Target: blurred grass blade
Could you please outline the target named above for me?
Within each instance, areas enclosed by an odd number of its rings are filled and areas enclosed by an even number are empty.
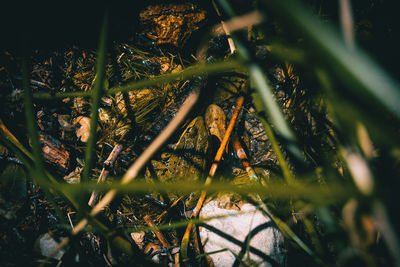
[[[267,111],[270,118],[277,131],[281,136],[287,140],[295,140],[295,137],[291,130],[287,124],[282,112],[275,100],[274,101],[272,91],[270,88],[262,70],[256,64],[251,64],[248,69],[250,78],[253,84],[254,88],[256,88],[263,103],[264,107]]]
[[[283,175],[285,179],[288,184],[291,184],[295,182],[295,179],[283,154],[281,150],[273,132],[270,126],[266,120],[262,117],[258,115],[258,118],[261,122],[265,131],[270,142],[274,152],[277,158],[282,171]],[[257,110],[260,110],[257,106],[257,101],[254,101],[254,104]],[[257,94],[255,94],[255,97],[253,94],[253,99],[257,99]]]
[[[45,179],[45,174],[43,165],[42,152],[36,125],[35,113],[33,108],[32,97],[29,85],[29,78],[27,60],[24,56],[22,63],[22,86],[24,94],[24,104],[25,116],[26,124],[31,145],[34,159],[34,175],[33,173],[35,179]]]
[[[161,75],[154,78],[141,80],[132,82],[122,86],[115,87],[110,89],[105,92],[106,95],[112,95],[121,92],[121,93],[128,92],[132,90],[155,86],[165,83],[176,81],[178,79],[189,79],[201,75],[206,75],[211,76],[223,72],[232,71],[243,66],[242,62],[238,60],[234,60],[230,59],[230,60],[223,61],[210,64],[202,63],[196,64],[192,66],[186,68],[179,72],[175,73],[170,73]],[[48,93],[38,93],[34,94],[34,98],[41,99],[50,99],[70,97],[88,97],[92,95],[91,91],[80,91],[78,92],[69,92],[52,94]]]
[[[258,102],[258,97],[253,97],[254,103],[258,112],[265,111],[270,119],[273,125],[275,130],[278,134],[280,138],[282,138],[287,149],[298,159],[303,159],[302,154],[299,148],[298,149],[296,138],[287,123],[285,119],[281,110],[273,97],[273,95],[265,76],[259,66],[255,64],[251,64],[248,69],[251,82],[252,82],[252,87],[256,88],[258,93],[257,95],[262,100],[262,105],[255,103]]]
[[[279,137],[283,139],[288,150],[291,154],[301,161],[303,159],[301,151],[298,147],[296,138],[285,119],[283,113],[273,97],[272,91],[261,67],[257,64],[252,62],[252,58],[249,51],[239,38],[236,37],[234,33],[231,34],[239,53],[248,63],[247,67],[250,80],[252,84],[252,87],[256,89],[261,99],[263,108],[259,107],[258,112],[265,111],[272,123]],[[231,18],[235,16],[235,13],[227,1],[223,0],[218,1],[224,10]]]
[[[298,181],[294,184],[290,185],[280,182],[269,182],[268,186],[264,187],[259,184],[245,185],[239,186],[222,182],[215,182],[210,185],[204,185],[204,183],[192,183],[178,182],[165,184],[160,182],[150,183],[138,179],[127,184],[99,184],[95,183],[73,184],[60,184],[56,185],[55,189],[61,192],[66,192],[72,194],[84,191],[89,192],[93,190],[104,192],[110,190],[115,190],[121,193],[159,192],[167,193],[174,192],[178,192],[183,194],[187,194],[204,190],[210,193],[218,193],[235,192],[242,195],[255,194],[265,197],[276,199],[283,199],[300,198],[304,200],[308,200],[314,202],[319,205],[336,202],[340,199],[345,199],[352,196],[356,196],[361,194],[352,186],[348,186],[344,189],[342,184],[333,182],[325,185],[306,184],[302,184]]]
[[[98,118],[98,109],[99,105],[104,89],[105,68],[107,43],[108,14],[106,10],[103,20],[100,36],[99,47],[97,55],[96,69],[96,73],[94,87],[91,93],[92,97],[91,106],[91,111],[90,130],[89,137],[85,151],[85,165],[82,174],[81,181],[84,182],[88,181],[91,169],[93,165],[95,157],[95,152],[96,134]]]
[[[27,60],[25,57],[22,60],[22,86],[24,93],[24,100],[25,116],[28,133],[32,147],[34,162],[34,166],[32,169],[29,164],[25,166],[30,170],[30,174],[34,180],[36,180],[41,187],[44,192],[46,197],[54,208],[57,215],[61,221],[66,222],[64,217],[63,217],[59,208],[50,191],[54,184],[56,184],[55,179],[47,175],[43,164],[42,151],[36,124],[35,114],[32,101],[32,97],[29,85],[29,78]],[[13,143],[18,149],[24,153],[25,149],[21,150],[19,146]],[[14,150],[18,154],[18,150]]]
[[[366,101],[364,92],[367,92],[374,97],[385,107],[400,119],[400,89],[398,81],[393,80],[387,73],[370,58],[359,49],[349,49],[343,41],[338,32],[333,29],[333,27],[327,24],[322,25],[321,21],[310,12],[309,9],[298,1],[293,0],[279,1],[280,0],[269,1],[263,0],[262,4],[266,7],[272,10],[283,23],[289,26],[296,25],[296,31],[300,31],[321,55],[320,59],[325,61],[347,87],[348,89],[353,91],[354,95]],[[371,99],[368,104],[374,103]]]
[[[316,262],[320,264],[324,263],[323,262],[314,252],[314,251],[309,248],[291,229],[288,225],[277,217],[272,215],[269,211],[267,214],[272,218],[285,235],[289,237],[293,240],[308,254],[312,257],[313,257]]]
[[[345,42],[348,47],[348,48],[353,49],[355,48],[354,33],[354,25],[352,13],[350,0],[339,0],[340,8],[340,14],[341,26]]]
[[[0,118],[0,128],[2,136],[6,139],[21,152],[30,159],[33,160],[33,156],[32,155],[19,141],[8,129],[4,124]],[[22,158],[21,159],[22,161]]]
[[[34,168],[25,156],[26,154],[21,151],[20,147],[19,147],[9,139],[7,138],[2,134],[0,135],[0,139],[4,145],[10,149],[24,165],[28,170],[31,173],[33,173],[33,168]],[[25,151],[27,152],[29,156],[28,157],[33,160],[33,156],[29,153],[31,152]]]

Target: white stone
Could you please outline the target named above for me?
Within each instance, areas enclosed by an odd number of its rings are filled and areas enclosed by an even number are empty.
[[[250,246],[260,251],[274,260],[281,266],[286,266],[286,251],[283,246],[283,235],[269,217],[265,216],[262,212],[258,211],[254,205],[247,203],[243,204],[239,210],[219,208],[218,201],[213,200],[207,203],[202,209],[200,214],[200,218],[207,218],[219,216],[227,216],[220,218],[216,218],[204,223],[213,227],[243,243],[250,232],[257,227],[260,226],[261,231],[257,232],[250,240]],[[232,266],[236,259],[235,255],[239,255],[242,247],[204,227],[200,227],[200,238],[204,248],[205,253],[209,253],[223,249],[229,249],[225,251],[209,255],[213,261],[215,266]],[[246,263],[252,266],[273,266],[268,262],[251,252],[247,249],[242,259]]]
[[[59,245],[49,233],[45,233],[38,238],[38,247],[42,255],[46,257],[50,256],[52,253],[58,246]],[[63,249],[61,249],[54,255],[53,256],[54,259],[60,260],[65,252]]]

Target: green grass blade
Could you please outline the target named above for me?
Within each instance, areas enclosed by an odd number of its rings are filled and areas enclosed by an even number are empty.
[[[289,199],[293,198],[311,201],[319,205],[332,203],[354,196],[360,195],[354,187],[332,182],[326,185],[302,184],[298,181],[294,184],[290,185],[280,182],[270,182],[267,187],[258,184],[238,186],[224,182],[215,182],[211,185],[205,185],[199,182],[185,183],[186,182],[166,183],[159,182],[150,184],[144,181],[136,180],[126,184],[98,184],[94,183],[76,184],[58,184],[55,189],[61,192],[71,193],[84,191],[89,192],[93,190],[104,192],[113,189],[117,190],[120,194],[127,193],[154,192],[165,193],[178,192],[183,195],[204,190],[211,194],[214,193],[235,192],[242,195],[255,194],[272,199]]]
[[[34,165],[33,169],[29,164],[26,165],[32,176],[34,180],[36,180],[52,205],[57,215],[61,220],[61,221],[65,221],[65,219],[62,215],[54,198],[50,191],[54,184],[56,184],[55,179],[47,175],[43,164],[42,151],[36,124],[35,113],[33,108],[32,97],[29,85],[29,80],[28,67],[26,58],[23,58],[22,65],[22,86],[24,93],[24,103],[26,124],[32,147],[34,161]],[[14,150],[17,154],[19,149],[23,154],[25,149],[21,150],[21,148],[15,144],[14,145],[18,149]]]
[[[26,124],[32,147],[33,156],[34,160],[34,178],[39,179],[45,180],[45,173],[43,163],[42,155],[42,151],[40,143],[36,124],[35,113],[33,108],[32,97],[29,85],[29,78],[27,60],[26,58],[23,58],[22,63],[22,86],[24,94],[24,105]]]
[[[21,153],[27,157],[32,160],[34,159],[32,155],[12,134],[7,128],[1,120],[0,118],[0,127],[1,135],[7,140],[20,151]],[[22,161],[22,158],[21,159]]]
[[[83,182],[89,181],[89,175],[95,159],[95,152],[96,134],[98,118],[98,109],[99,105],[104,89],[105,67],[106,58],[107,40],[108,14],[105,14],[101,31],[100,36],[99,46],[97,59],[96,66],[96,76],[93,90],[91,92],[92,98],[91,105],[91,109],[90,132],[89,137],[85,151],[85,165],[82,173],[81,180]]]
[[[259,107],[258,112],[263,112],[265,111],[273,125],[278,135],[286,142],[285,144],[288,151],[299,160],[302,161],[303,157],[301,151],[298,147],[296,138],[285,119],[282,111],[273,97],[273,94],[268,81],[263,71],[259,65],[252,62],[252,58],[249,51],[239,38],[237,38],[233,32],[231,37],[233,38],[239,54],[248,64],[247,68],[252,87],[256,89],[261,100],[262,104],[262,110],[260,104]],[[232,8],[226,0],[220,0],[218,1],[226,13],[231,17],[236,16]]]
[[[130,90],[140,89],[174,81],[178,79],[189,79],[196,76],[201,75],[214,75],[222,72],[235,70],[235,69],[243,67],[242,62],[238,60],[228,60],[210,64],[202,63],[196,64],[192,66],[188,67],[177,73],[170,73],[158,76],[154,78],[149,79],[145,79],[138,81],[132,82],[122,86],[115,87],[110,89],[105,92],[106,95],[112,95],[117,93],[122,91],[122,93],[132,91]],[[51,94],[49,93],[38,93],[34,94],[34,98],[41,99],[52,99],[70,97],[87,97],[91,96],[91,91],[81,91],[79,92],[71,92]]]
[[[29,161],[26,157],[28,154],[30,159],[33,160],[33,157],[29,151],[22,152],[22,150],[11,140],[7,138],[2,134],[1,136],[0,134],[0,139],[4,145],[10,149],[24,165],[28,170],[29,172],[33,173],[33,167]],[[27,154],[24,153],[26,152]]]
[[[287,149],[289,151],[298,159],[304,159],[301,152],[297,145],[296,138],[286,121],[281,110],[273,97],[273,95],[265,76],[259,66],[255,64],[251,64],[249,67],[249,74],[252,85],[257,90],[257,94],[254,94],[253,100],[255,105],[258,112],[266,111],[267,114],[270,119],[275,130],[281,139],[282,138]],[[261,99],[261,105],[258,100]],[[285,168],[285,165],[280,167]]]
[[[310,9],[305,6],[298,1],[291,0],[283,1],[278,0],[270,1],[262,0],[264,7],[272,10],[283,23],[291,27],[296,24],[296,31],[301,32],[313,46],[313,47],[321,56],[319,58],[332,68],[335,73],[347,87],[350,90],[352,90],[355,96],[365,100],[365,92],[374,97],[385,107],[400,119],[400,87],[398,81],[393,80],[388,74],[369,57],[359,49],[350,49],[346,45],[338,31],[328,24],[322,24],[320,20],[309,11]],[[369,104],[373,104],[373,101],[369,100]]]
[[[295,179],[283,154],[281,150],[273,132],[270,126],[266,120],[262,117],[258,116],[258,118],[261,122],[270,142],[273,150],[276,156],[285,179],[288,184],[293,184],[295,181]],[[255,104],[257,111],[259,108],[259,106],[258,108],[255,100]],[[258,99],[256,98],[258,97],[253,95],[253,99]]]

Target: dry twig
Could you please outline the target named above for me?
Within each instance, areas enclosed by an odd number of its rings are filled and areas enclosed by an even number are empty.
[[[196,102],[198,98],[198,92],[192,92],[186,99],[183,104],[178,111],[175,116],[158,136],[130,167],[124,175],[121,180],[121,184],[127,184],[137,176],[140,170],[145,164],[154,154],[162,145],[173,133],[186,116],[190,110]],[[100,212],[106,206],[112,201],[115,196],[117,192],[114,188],[113,190],[108,191],[98,204],[90,211],[90,216],[94,216]],[[88,219],[86,218],[80,221],[71,232],[72,235],[77,235],[80,231],[84,229],[88,223]],[[69,237],[62,240],[56,249],[53,250],[50,256],[54,255],[62,248],[69,243]]]
[[[248,158],[243,147],[242,146],[240,141],[237,135],[234,135],[232,139],[232,144],[237,156],[240,160],[242,164],[249,176],[250,180],[255,181],[259,181],[259,179],[255,172],[251,166],[249,162]]]
[[[219,163],[223,155],[228,142],[235,125],[240,110],[242,106],[244,101],[244,97],[240,96],[237,100],[237,104],[224,136],[224,137],[216,154],[212,165],[210,168],[209,174],[205,182],[205,185],[209,185],[212,181],[212,177],[213,177],[218,167],[218,163]],[[187,254],[187,248],[191,231],[193,227],[193,221],[190,221],[183,236],[181,244],[181,250],[183,259],[188,259]],[[202,206],[206,197],[206,191],[202,191],[196,206],[193,210],[193,213],[191,217],[197,217],[199,214]]]
[[[102,183],[104,182],[109,173],[109,170],[116,160],[118,156],[122,150],[123,146],[122,145],[118,143],[119,144],[115,145],[113,149],[104,163],[104,166],[97,181],[97,184]],[[98,196],[98,192],[94,191],[93,191],[90,198],[88,202],[89,207],[93,207],[97,200]],[[125,133],[121,138],[120,140],[124,139]]]

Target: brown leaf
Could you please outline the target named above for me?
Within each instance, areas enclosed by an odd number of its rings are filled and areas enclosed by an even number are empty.
[[[226,118],[224,113],[222,109],[218,106],[214,104],[210,104],[212,105],[209,105],[206,111],[205,116],[206,124],[210,133],[210,134],[215,136],[222,142],[223,138],[225,134],[225,122]]]
[[[82,116],[78,116],[74,121],[74,125],[78,124],[80,125],[76,130],[76,134],[79,139],[83,142],[87,142],[89,137],[90,129],[90,118]]]

